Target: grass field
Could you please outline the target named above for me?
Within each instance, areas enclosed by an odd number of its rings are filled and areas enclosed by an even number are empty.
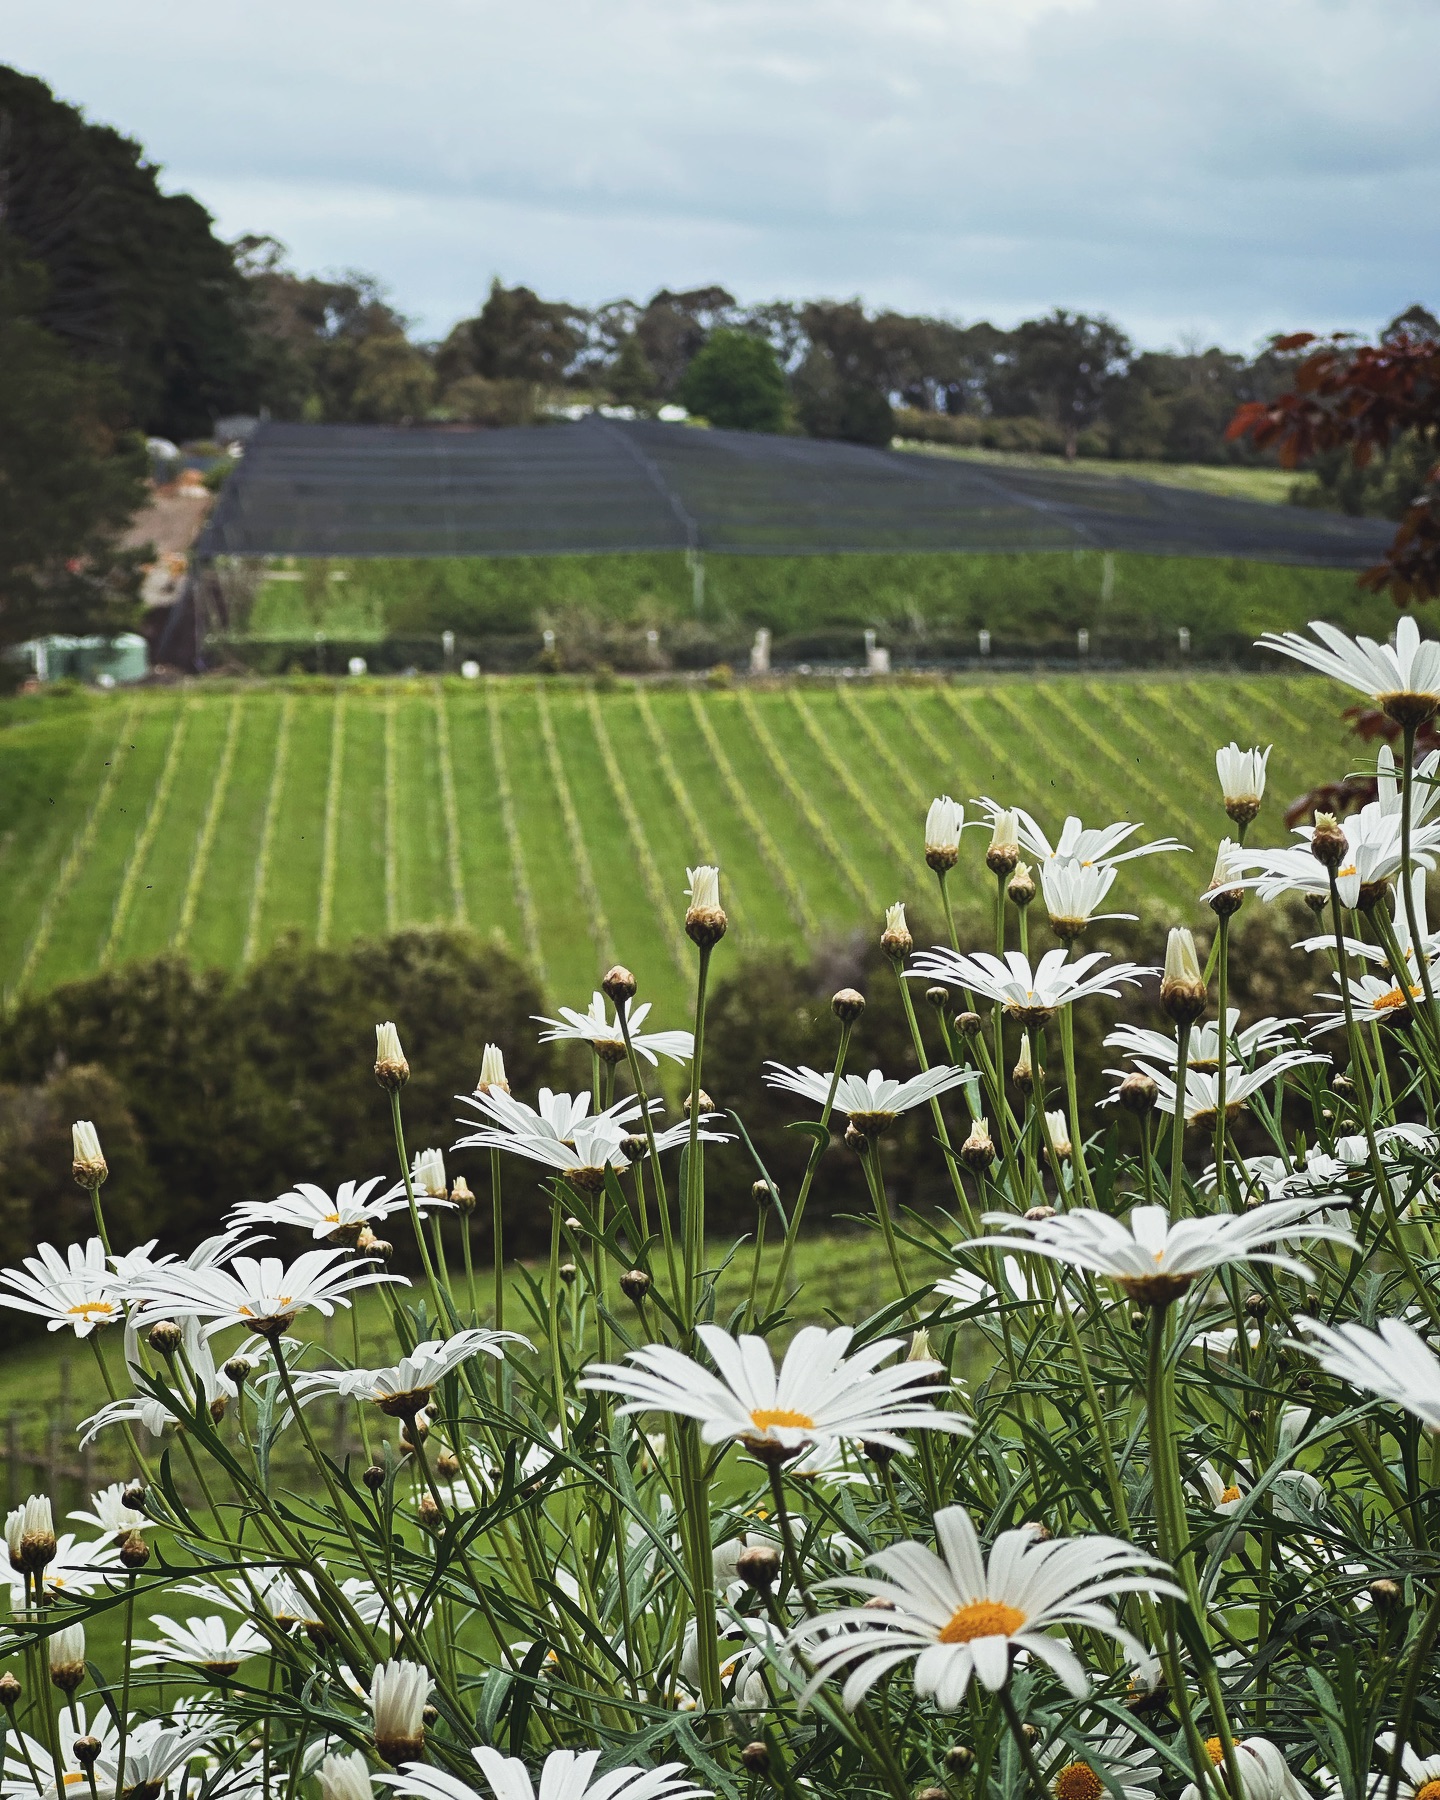
[[[1269,504],[1286,504],[1298,483],[1306,479],[1295,472],[1274,467],[1233,464],[1187,464],[1145,461],[1130,461],[1091,457],[1072,463],[1062,457],[1023,452],[994,450],[976,446],[956,446],[900,439],[894,447],[908,452],[949,457],[995,466],[1047,470],[1070,470],[1093,476],[1143,481]]]
[[[820,684],[727,692],[623,684],[605,693],[573,682],[276,682],[11,701],[0,718],[1,874],[0,983],[10,1000],[119,962],[177,948],[201,963],[235,970],[291,929],[309,941],[336,942],[413,923],[457,922],[502,935],[535,963],[555,999],[582,1003],[603,968],[618,958],[635,967],[667,1016],[686,993],[691,961],[679,927],[686,861],[722,865],[735,940],[795,945],[877,921],[885,902],[929,896],[920,850],[924,809],[934,793],[987,794],[1026,806],[1050,826],[1072,805],[1091,823],[1126,817],[1196,845],[1200,855],[1144,859],[1126,876],[1126,902],[1148,896],[1190,907],[1220,824],[1212,756],[1217,743],[1279,740],[1269,779],[1279,800],[1354,763],[1330,688],[1308,677],[1091,679],[1059,676],[915,685]]]

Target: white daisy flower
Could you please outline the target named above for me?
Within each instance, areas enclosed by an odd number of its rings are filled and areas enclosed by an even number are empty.
[[[589,1043],[606,1060],[617,1062],[625,1058],[625,1044],[618,1012],[611,1018],[604,993],[595,991],[587,1013],[561,1006],[559,1020],[536,1015],[536,1020],[550,1028],[541,1034],[539,1042],[576,1041]],[[675,1030],[644,1032],[640,1029],[652,1006],[649,1001],[627,1009],[631,1044],[638,1055],[652,1066],[657,1066],[657,1057],[663,1056],[677,1063],[687,1063],[693,1055],[694,1045],[693,1033],[687,1030]]]
[[[538,1800],[703,1800],[711,1791],[693,1785],[679,1763],[665,1763],[648,1770],[631,1764],[613,1768],[596,1780],[595,1771],[602,1753],[598,1751],[553,1750],[542,1765]],[[414,1765],[400,1773],[380,1775],[379,1780],[412,1800],[476,1800],[475,1791],[446,1771]],[[487,1745],[471,1751],[495,1800],[537,1800],[536,1791],[523,1761],[506,1757]]]
[[[423,1665],[401,1659],[393,1659],[374,1667],[369,1699],[372,1715],[372,1731],[376,1749],[381,1758],[393,1766],[415,1759],[424,1751],[424,1714],[432,1684],[429,1672]]]
[[[1424,986],[1420,980],[1411,980],[1402,988],[1391,975],[1352,974],[1349,978],[1351,1009],[1357,1023],[1404,1025],[1408,1023],[1414,1002],[1424,1000]],[[1336,1008],[1335,1012],[1317,1016],[1311,1030],[1315,1037],[1347,1027],[1339,970],[1332,975],[1336,991],[1322,990],[1316,993],[1316,999]],[[1427,962],[1433,990],[1440,989],[1440,956]]]
[[[1243,1791],[1242,1800],[1308,1800],[1305,1790],[1292,1774],[1284,1754],[1277,1746],[1265,1739],[1235,1735],[1233,1740]],[[1223,1769],[1223,1748],[1219,1737],[1206,1740],[1205,1748],[1216,1769]],[[1181,1800],[1201,1800],[1200,1790],[1193,1782],[1183,1790]]]
[[[137,1667],[177,1663],[195,1667],[217,1681],[234,1675],[244,1661],[265,1651],[269,1646],[265,1636],[245,1621],[231,1628],[219,1613],[178,1622],[165,1615],[152,1615],[151,1623],[161,1635],[152,1639],[134,1639],[133,1649],[146,1653],[134,1659]]]
[[[621,1148],[628,1133],[612,1119],[602,1115],[594,1119],[582,1119],[575,1124],[571,1136],[565,1140],[547,1135],[530,1136],[488,1127],[459,1140],[459,1146],[501,1149],[559,1172],[585,1192],[601,1192],[607,1168],[623,1173],[630,1165]]]
[[[1049,949],[1032,969],[1029,958],[1017,951],[1008,951],[1003,959],[984,951],[968,957],[938,946],[915,956],[908,978],[959,987],[1001,1006],[1006,1014],[1026,1026],[1043,1024],[1061,1007],[1093,995],[1119,996],[1120,984],[1136,985],[1159,970],[1124,962],[1111,963],[1105,952],[1091,952],[1070,962],[1066,948]]]
[[[1440,932],[1431,933],[1428,926],[1426,899],[1427,883],[1425,869],[1419,867],[1413,871],[1411,889],[1417,924],[1425,955],[1432,959],[1440,954]],[[1401,903],[1391,921],[1391,930],[1412,975],[1416,967],[1414,946],[1410,932],[1409,910]],[[1386,967],[1390,966],[1389,952],[1380,944],[1347,936],[1342,940],[1347,953],[1352,957]],[[1336,945],[1333,932],[1323,932],[1298,942],[1294,948],[1310,953],[1329,953]]]
[[[1211,1510],[1222,1516],[1227,1516],[1232,1513],[1243,1503],[1244,1491],[1238,1483],[1225,1481],[1209,1460],[1203,1460],[1197,1466],[1196,1472]]]
[[[353,1243],[362,1230],[407,1207],[404,1184],[397,1181],[376,1195],[385,1178],[375,1176],[362,1184],[350,1179],[339,1185],[333,1198],[315,1183],[302,1182],[272,1201],[249,1201],[238,1204],[228,1216],[237,1225],[281,1224],[309,1231],[314,1239]],[[416,1193],[422,1217],[426,1209],[427,1199]]]
[[[1161,1785],[1161,1767],[1158,1754],[1124,1726],[1114,1727],[1082,1758],[1068,1744],[1058,1744],[1043,1770],[1046,1783],[1056,1800],[1103,1800],[1117,1789],[1123,1800],[1153,1800]]]
[[[1087,864],[1056,858],[1044,862],[1041,871],[1042,890],[1052,931],[1066,943],[1080,935],[1095,919],[1135,919],[1135,914],[1099,913],[1098,909],[1114,882],[1118,871],[1114,864]]]
[[[1298,1067],[1328,1063],[1330,1058],[1318,1052],[1295,1049],[1283,1052],[1253,1069],[1234,1066],[1227,1068],[1225,1106],[1227,1118],[1234,1118],[1250,1098],[1274,1081]],[[1187,1124],[1213,1124],[1219,1109],[1219,1071],[1186,1067],[1184,1114]],[[1172,1114],[1176,1111],[1177,1089],[1174,1074],[1143,1064],[1144,1071],[1155,1081],[1158,1091],[1155,1104],[1159,1111]],[[1123,1080],[1125,1071],[1107,1070]]]
[[[88,1776],[74,1755],[73,1744],[77,1738],[92,1736],[100,1743],[100,1760],[112,1760],[118,1741],[119,1722],[105,1703],[95,1704],[92,1718],[84,1702],[67,1703],[66,1714],[73,1717],[74,1730],[60,1732],[62,1779],[57,1791],[50,1748],[22,1731],[13,1729],[7,1734],[3,1776],[0,1787],[4,1800],[35,1800],[36,1795],[55,1800],[57,1794],[89,1796]]]
[[[1044,1126],[1046,1139],[1057,1157],[1067,1159],[1073,1155],[1073,1146],[1071,1141],[1069,1119],[1064,1111],[1052,1109],[1044,1112]]]
[[[946,795],[932,800],[926,816],[924,854],[927,864],[938,874],[956,866],[962,833],[965,826],[964,807]]]
[[[1243,1213],[1185,1217],[1172,1224],[1164,1206],[1139,1206],[1132,1209],[1128,1226],[1112,1216],[1089,1209],[1074,1209],[1043,1219],[1018,1218],[1006,1213],[986,1213],[984,1224],[1006,1226],[1005,1234],[974,1240],[970,1247],[991,1246],[1007,1250],[1026,1250],[1115,1280],[1130,1296],[1146,1304],[1164,1304],[1179,1297],[1199,1277],[1231,1263],[1262,1262],[1281,1267],[1307,1280],[1314,1279],[1304,1264],[1270,1246],[1302,1238],[1324,1238],[1353,1248],[1353,1240],[1345,1229],[1316,1221],[1317,1200],[1312,1197],[1264,1204]]]
[[[118,1481],[91,1495],[91,1511],[72,1511],[66,1516],[73,1521],[93,1526],[102,1533],[121,1539],[150,1528],[150,1522],[146,1515],[126,1505],[123,1497],[128,1488],[128,1483]]]
[[[1233,1007],[1227,1009],[1228,1064],[1232,1069],[1236,1063],[1292,1041],[1293,1033],[1304,1029],[1302,1020],[1266,1017],[1241,1030],[1239,1026],[1240,1010]],[[1104,1048],[1115,1049],[1130,1057],[1173,1070],[1178,1060],[1178,1043],[1174,1035],[1123,1023],[1116,1026],[1103,1040]],[[1209,1020],[1192,1026],[1187,1053],[1187,1069],[1203,1071],[1218,1068],[1220,1045],[1219,1021]]]
[[[17,1507],[9,1511],[5,1520],[5,1537],[11,1569],[36,1568],[53,1557],[56,1540],[52,1507],[48,1496],[31,1495]]]
[[[443,1152],[435,1148],[427,1148],[414,1153],[411,1170],[411,1184],[418,1201],[423,1197],[428,1202],[445,1202],[448,1191],[448,1182],[445,1169]]]
[[[481,1067],[475,1092],[484,1096],[493,1088],[508,1094],[510,1090],[505,1067],[503,1052],[499,1046],[487,1042],[483,1049]]]
[[[765,1085],[775,1089],[792,1092],[823,1107],[835,1082],[834,1108],[847,1115],[856,1130],[869,1136],[878,1134],[902,1114],[966,1082],[968,1070],[941,1064],[903,1081],[884,1077],[879,1069],[872,1069],[867,1076],[843,1075],[836,1082],[833,1074],[823,1074],[803,1065],[798,1070],[770,1060],[766,1065]]]
[[[1401,871],[1403,859],[1399,816],[1372,802],[1343,821],[1346,850],[1335,877],[1338,899],[1346,909],[1357,906],[1363,891],[1393,880]],[[1253,888],[1267,902],[1291,893],[1329,896],[1329,874],[1309,850],[1314,826],[1295,827],[1302,844],[1277,848],[1236,850],[1235,863],[1252,873],[1225,881],[1226,888]],[[1440,824],[1431,822],[1412,829],[1412,862],[1427,870],[1435,866],[1435,851],[1440,847]]]
[[[233,1255],[270,1241],[267,1235],[250,1231],[243,1227],[233,1226],[202,1240],[186,1257],[173,1253],[153,1254],[159,1239],[153,1239],[128,1252],[112,1255],[110,1261],[127,1303],[137,1301],[143,1309],[146,1287],[157,1270],[204,1270],[226,1261]],[[131,1355],[127,1334],[127,1359]]]
[[[770,1349],[762,1338],[744,1335],[737,1339],[712,1324],[695,1328],[720,1374],[666,1346],[654,1345],[628,1353],[628,1365],[591,1364],[580,1386],[624,1396],[623,1413],[665,1412],[699,1420],[704,1443],[736,1439],[757,1455],[787,1459],[823,1437],[874,1441],[907,1455],[911,1448],[897,1432],[926,1428],[969,1434],[970,1422],[958,1413],[938,1410],[929,1403],[946,1392],[943,1365],[930,1360],[903,1361],[883,1371],[877,1365],[905,1346],[899,1338],[874,1341],[846,1358],[854,1329],[807,1326],[795,1334],[777,1374]]]
[[[119,1570],[118,1550],[114,1543],[106,1539],[81,1541],[74,1534],[66,1532],[58,1535],[54,1555],[41,1569],[40,1578],[47,1593],[53,1595],[85,1595],[107,1584],[107,1578]],[[12,1567],[10,1574],[10,1604],[12,1613],[22,1612],[26,1606],[25,1575]]]
[[[640,1120],[644,1109],[638,1097],[626,1097],[590,1118],[591,1095],[587,1092],[572,1095],[541,1087],[536,1108],[494,1085],[487,1091],[458,1097],[463,1103],[474,1107],[495,1128],[521,1138],[532,1139],[548,1138],[563,1143],[571,1141],[580,1124],[615,1126],[620,1136]],[[654,1112],[664,1105],[658,1097],[648,1102],[648,1110]],[[471,1147],[475,1140],[463,1137],[454,1148]]]
[[[1311,621],[1310,629],[1321,642],[1314,644],[1296,632],[1266,633],[1257,641],[1260,646],[1281,653],[1364,694],[1400,723],[1420,724],[1440,707],[1440,643],[1422,639],[1416,621],[1407,614],[1397,622],[1394,645],[1383,645],[1366,636],[1351,637],[1325,621]]]
[[[1436,1800],[1440,1800],[1440,1753],[1422,1757],[1407,1743],[1401,1753],[1401,1779],[1397,1789],[1398,1800]],[[1386,1731],[1376,1735],[1376,1747],[1384,1759],[1384,1768],[1372,1776],[1371,1794],[1387,1791],[1395,1741],[1394,1732]]]
[[[1432,751],[1413,765],[1412,824],[1418,825],[1426,821],[1440,803],[1440,751]],[[1389,745],[1382,743],[1377,754],[1377,804],[1385,811],[1400,814],[1403,802],[1402,786],[1393,751]]]
[[[1433,1431],[1440,1432],[1440,1363],[1411,1325],[1401,1318],[1382,1319],[1373,1331],[1351,1320],[1337,1326],[1307,1318],[1296,1320],[1304,1333],[1296,1346],[1314,1357],[1327,1372],[1410,1412]]]
[[[364,1755],[357,1750],[346,1753],[333,1753],[325,1757],[319,1766],[318,1773],[322,1800],[372,1800],[373,1790],[372,1778]]]
[[[138,1331],[134,1318],[127,1326],[125,1351],[126,1363],[136,1390],[130,1398],[111,1401],[79,1426],[82,1450],[108,1425],[140,1422],[151,1436],[160,1437],[169,1426],[188,1422],[201,1398],[217,1421],[239,1390],[235,1381],[217,1364],[200,1318],[187,1315],[180,1320],[182,1353],[165,1371],[165,1382],[174,1397],[172,1402],[158,1397],[144,1386],[144,1368],[138,1352]],[[256,1348],[248,1342],[244,1348],[253,1361],[257,1358]]]
[[[0,1270],[0,1306],[45,1318],[51,1332],[70,1327],[78,1338],[86,1337],[99,1326],[113,1323],[123,1317],[123,1290],[109,1264],[103,1242],[96,1236],[82,1244],[71,1244],[63,1256],[49,1243],[38,1244],[35,1256],[23,1258],[23,1267]]]
[[[471,1327],[445,1340],[430,1340],[419,1344],[393,1366],[377,1369],[303,1371],[293,1378],[297,1394],[304,1400],[326,1392],[346,1398],[372,1401],[384,1413],[407,1420],[428,1404],[434,1388],[465,1361],[481,1353],[503,1361],[505,1343],[529,1344],[527,1339],[513,1332]]]
[[[1122,821],[1102,828],[1084,828],[1079,818],[1073,814],[1066,818],[1058,841],[1053,845],[1044,831],[1030,814],[1022,808],[1013,808],[1020,846],[1042,862],[1064,860],[1084,864],[1115,864],[1146,855],[1189,849],[1174,839],[1163,839],[1121,851],[1118,847],[1141,826]],[[978,802],[991,819],[1007,810],[987,797]]]
[[[1226,813],[1237,823],[1248,823],[1258,814],[1265,790],[1268,759],[1273,746],[1267,746],[1263,751],[1257,747],[1242,751],[1233,740],[1229,745],[1217,749],[1215,761]]]
[[[218,1720],[194,1726],[187,1723],[167,1724],[157,1718],[144,1718],[132,1725],[125,1743],[125,1800],[144,1800],[160,1794],[171,1776],[205,1752],[223,1728]],[[112,1748],[103,1751],[95,1766],[96,1785],[100,1792],[113,1791],[119,1771],[119,1740],[117,1735]]]
[[[406,1279],[369,1266],[374,1259],[352,1257],[339,1247],[305,1251],[287,1266],[279,1257],[235,1256],[228,1267],[219,1266],[197,1271],[174,1265],[156,1269],[142,1292],[148,1308],[179,1317],[189,1315],[204,1320],[207,1336],[234,1325],[244,1325],[270,1340],[280,1335],[301,1311],[313,1308],[330,1317],[338,1306],[350,1307],[347,1295],[364,1286],[385,1283],[409,1284]]]
[[[879,1611],[864,1605],[804,1620],[792,1634],[791,1642],[803,1646],[816,1671],[801,1704],[829,1677],[847,1669],[842,1702],[852,1712],[882,1675],[913,1658],[915,1691],[948,1713],[959,1709],[973,1677],[992,1692],[1006,1685],[1014,1653],[1022,1651],[1051,1668],[1072,1695],[1084,1696],[1090,1685],[1075,1651],[1052,1633],[1057,1626],[1077,1626],[1110,1635],[1133,1655],[1141,1652],[1106,1601],[1127,1591],[1180,1596],[1165,1564],[1119,1539],[1100,1537],[1038,1541],[1030,1526],[1000,1533],[986,1561],[972,1522],[963,1507],[949,1507],[934,1515],[940,1555],[915,1542],[891,1545],[866,1560],[889,1579],[844,1576],[823,1585],[850,1589],[889,1604]]]

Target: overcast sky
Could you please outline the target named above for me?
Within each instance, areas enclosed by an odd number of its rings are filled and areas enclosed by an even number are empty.
[[[0,0],[0,55],[142,141],[171,186],[196,193],[227,236],[266,231],[285,241],[298,268],[372,270],[426,335],[476,308],[492,276],[586,303],[718,280],[746,301],[824,295],[1006,324],[1057,304],[1110,314],[1147,346],[1201,339],[1246,348],[1276,329],[1377,326],[1414,299],[1440,304],[1440,7],[1435,0],[424,0],[231,0]]]

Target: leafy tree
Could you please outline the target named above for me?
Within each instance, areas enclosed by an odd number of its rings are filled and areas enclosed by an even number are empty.
[[[544,301],[526,286],[507,289],[496,279],[478,317],[457,323],[437,354],[437,369],[443,383],[476,374],[491,380],[515,380],[559,385],[585,341],[585,315],[567,303]]]
[[[662,289],[655,294],[636,319],[634,329],[647,360],[656,376],[660,398],[677,399],[682,380],[690,363],[715,330],[740,323],[734,298],[725,288],[716,285],[678,292]]]
[[[1391,323],[1377,344],[1356,343],[1349,333],[1321,339],[1308,332],[1274,340],[1277,353],[1303,352],[1290,388],[1270,399],[1250,401],[1236,411],[1227,435],[1278,452],[1282,465],[1291,468],[1341,451],[1360,472],[1391,455],[1419,478],[1403,509],[1394,542],[1381,563],[1361,576],[1362,586],[1390,592],[1399,605],[1440,596],[1440,404],[1440,324],[1423,308],[1413,307]]]
[[[78,110],[57,100],[43,82],[0,65],[0,215],[13,257],[41,264],[49,277],[38,321],[76,355],[112,368],[132,419],[146,430],[177,438],[209,432],[214,415],[234,409],[253,396],[253,372],[243,284],[229,248],[215,236],[209,214],[189,195],[164,195],[140,145],[111,128],[88,124]]]
[[[680,401],[690,410],[722,428],[772,432],[781,430],[785,421],[786,388],[784,374],[768,341],[739,329],[722,329],[715,331],[687,368],[679,390]]]
[[[37,321],[46,301],[47,279],[40,268],[14,261],[0,262],[0,647],[52,632],[115,631],[132,622],[137,613],[141,552],[120,552],[115,541],[143,502],[147,464],[143,442],[124,429],[125,397],[114,373],[74,357],[55,334]]]
[[[1071,313],[1059,308],[1043,319],[1023,322],[1009,337],[1002,366],[989,386],[992,409],[1001,416],[1032,413],[1051,420],[1061,428],[1069,458],[1077,453],[1079,434],[1099,420],[1108,391],[1125,370],[1132,347],[1122,331],[1106,318]]]
[[[622,405],[642,406],[654,398],[657,385],[655,374],[646,357],[638,336],[632,331],[621,340],[616,358],[606,377],[609,390],[615,401]]]
[[[799,315],[811,345],[794,378],[797,411],[801,424],[810,435],[876,445],[889,444],[895,429],[889,400],[890,375],[885,344],[879,331],[858,301],[844,303],[818,302],[806,305]]]

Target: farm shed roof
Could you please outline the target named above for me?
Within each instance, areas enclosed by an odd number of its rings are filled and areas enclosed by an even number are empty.
[[[1007,552],[1088,548],[1358,567],[1374,562],[1393,532],[1386,522],[1240,500],[1075,469],[1031,470],[814,440],[592,417],[575,423],[488,431],[265,424],[253,435],[197,546],[197,555],[393,557],[537,555],[697,548],[722,553],[786,555],[892,551]]]

